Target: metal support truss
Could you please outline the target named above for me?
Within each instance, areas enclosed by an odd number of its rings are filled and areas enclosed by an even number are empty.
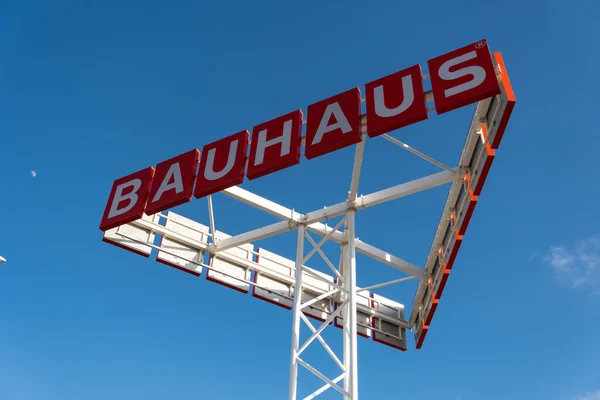
[[[236,186],[225,189],[219,192],[277,217],[282,221],[258,229],[217,240],[212,196],[208,196],[209,227],[203,226],[203,232],[209,229],[210,235],[193,235],[186,233],[195,229],[193,225],[181,230],[161,224],[154,218],[142,218],[132,222],[122,232],[120,227],[105,232],[105,240],[140,254],[149,254],[152,248],[187,263],[187,270],[198,273],[204,268],[244,284],[273,294],[271,285],[248,279],[248,275],[240,276],[235,272],[221,270],[212,263],[205,264],[200,256],[209,253],[222,261],[273,278],[293,291],[277,295],[293,306],[293,316],[288,400],[296,400],[298,396],[300,366],[323,381],[323,385],[302,399],[310,400],[331,389],[341,394],[345,400],[358,400],[358,361],[357,344],[359,327],[369,329],[375,340],[375,333],[397,340],[406,340],[401,330],[400,335],[382,329],[383,321],[402,330],[414,330],[418,349],[425,338],[423,308],[427,308],[432,312],[433,295],[423,297],[423,293],[439,285],[446,271],[435,266],[445,264],[438,254],[449,246],[458,251],[457,235],[445,235],[457,223],[450,218],[460,206],[466,212],[475,200],[458,202],[462,188],[478,180],[480,191],[494,156],[492,150],[498,146],[516,100],[506,73],[500,53],[495,53],[498,77],[502,93],[493,97],[479,101],[467,132],[467,137],[458,165],[450,167],[388,134],[381,135],[386,140],[440,168],[441,172],[380,190],[370,194],[358,196],[358,188],[367,130],[367,116],[361,115],[362,140],[357,144],[349,191],[346,201],[306,213],[300,213]],[[356,236],[355,215],[361,210],[448,183],[452,184],[425,266],[420,267],[359,240]],[[297,249],[293,273],[284,273],[256,261],[250,261],[231,251],[245,244],[297,229]],[[359,293],[412,280],[420,280],[408,320],[399,307],[397,317],[371,305],[359,304]],[[408,276],[356,289],[356,251],[403,272]],[[335,378],[329,378],[306,360],[306,348],[317,342],[341,370]],[[342,328],[343,354],[336,354],[321,334],[334,321]],[[317,252],[337,278],[335,283],[303,265]],[[324,322],[317,327],[307,318],[308,308],[315,309],[325,299],[338,305],[320,311]],[[337,269],[320,248],[329,240],[340,245],[340,261]],[[161,235],[182,245],[194,258],[180,250],[153,244],[154,234]],[[307,326],[311,336],[301,338],[302,324]],[[329,220],[342,217],[334,227],[326,225]],[[433,102],[433,92],[426,91],[426,102]],[[319,234],[322,239],[317,243],[308,232]],[[486,151],[477,149],[477,142],[488,146]],[[305,253],[305,239],[314,247]],[[328,285],[316,287],[315,280]],[[160,214],[160,218],[169,221],[169,216]],[[302,147],[307,138],[302,137]]]
[[[294,278],[267,270],[262,266],[254,262],[251,267],[255,272],[270,274],[293,286],[293,320],[290,365],[289,400],[296,400],[298,391],[298,371],[301,366],[323,381],[323,385],[304,398],[306,400],[313,399],[329,389],[339,392],[345,400],[358,400],[358,327],[365,324],[358,321],[357,312],[385,321],[390,321],[406,329],[410,328],[408,322],[395,319],[372,308],[357,304],[358,292],[400,283],[412,279],[423,279],[426,273],[424,269],[360,241],[356,237],[355,216],[358,211],[438,186],[461,179],[460,169],[456,168],[444,171],[362,196],[357,195],[364,143],[357,148],[352,178],[346,201],[304,214],[289,209],[237,187],[226,189],[225,194],[281,217],[283,221],[217,241],[212,197],[209,198],[208,207],[210,231],[213,238],[210,243],[196,240],[151,221],[143,219],[132,222],[134,226],[168,237],[191,248],[218,255],[227,262],[235,263],[238,258],[227,251],[241,245],[289,231],[298,230]],[[358,251],[410,275],[357,290],[356,279],[356,255]],[[340,369],[340,374],[332,378],[328,377],[307,361],[303,355],[306,349],[317,341]],[[338,305],[335,310],[328,312],[326,320],[316,327],[305,315],[303,310],[326,298],[335,298]],[[318,253],[337,278],[336,285],[303,267],[312,256]],[[335,318],[343,334],[343,355],[336,354],[322,336],[322,331],[331,326]],[[116,232],[132,243],[138,243],[178,257],[199,268],[214,270],[213,266],[178,255],[164,248],[141,239]],[[309,300],[303,302],[302,290],[312,287],[304,278],[308,275],[329,285],[330,289]],[[341,247],[339,268],[333,265],[321,248],[329,240],[338,243]],[[230,278],[259,288],[258,283],[216,271]],[[301,324],[307,325],[312,335],[301,342]],[[340,217],[342,219],[331,227],[321,222]],[[308,233],[313,231],[322,237],[318,244]],[[305,253],[305,239],[312,245],[312,249]],[[375,327],[368,327],[374,332],[386,333]],[[169,219],[167,215],[160,216]]]
[[[320,250],[327,237],[318,244],[311,239],[307,232],[305,224],[300,224],[298,228],[293,310],[292,339],[290,367],[289,400],[296,400],[298,395],[298,371],[301,366],[323,381],[324,385],[302,399],[308,400],[316,397],[329,389],[334,389],[344,396],[344,400],[354,400],[358,399],[357,345],[358,335],[356,291],[356,269],[354,240],[342,245],[343,253],[340,271],[335,270],[337,276],[342,277],[338,281],[338,285],[332,285],[333,289],[307,302],[302,302],[302,291],[304,284],[305,271],[303,265],[317,251],[330,267],[331,263]],[[309,346],[317,341],[342,371],[336,378],[330,379],[315,367],[307,362],[302,355]],[[322,299],[334,295],[339,295],[340,305],[317,327],[304,315],[303,310]],[[327,328],[331,326],[333,321],[336,317],[343,317],[337,322],[342,324],[344,339],[344,351],[342,357],[336,355],[321,334]],[[347,222],[347,233],[353,237],[355,210],[349,210],[346,216],[337,225]],[[303,322],[311,332],[311,336],[301,342],[301,326]],[[314,247],[306,257],[304,249],[305,238],[310,240]],[[337,384],[343,380],[343,387]]]
[[[360,171],[364,149],[364,141],[357,145],[348,201],[332,207],[335,215],[345,215],[331,231],[317,244],[310,237],[306,231],[306,225],[316,222],[312,218],[322,219],[327,210],[304,214],[303,223],[298,224],[298,238],[296,260],[296,278],[294,291],[292,341],[289,396],[289,400],[297,400],[298,369],[300,365],[322,380],[325,384],[303,399],[312,399],[327,390],[332,388],[342,394],[345,400],[358,400],[358,332],[356,270],[356,250],[357,244],[355,224],[356,204]],[[333,290],[305,303],[302,303],[303,273],[303,265],[315,252],[319,253],[338,278],[338,285]],[[341,370],[341,374],[334,379],[330,379],[300,358],[301,353],[312,343],[316,337],[329,355]],[[315,328],[302,312],[304,308],[331,294],[339,294],[339,305],[319,327]],[[343,335],[343,363],[327,344],[320,334],[340,313]],[[344,223],[344,239],[341,243],[340,262],[341,271],[337,271],[320,248]],[[300,343],[300,320],[307,325],[312,334],[301,347]],[[314,249],[304,258],[304,236],[312,243]],[[343,388],[336,383],[343,379]],[[337,208],[343,209],[343,213],[338,213]],[[403,190],[398,190],[392,197]]]
[[[296,229],[302,223],[306,228],[324,237],[333,230],[331,238],[338,243],[342,243],[348,240],[345,234],[329,227],[320,222],[346,214],[348,209],[361,210],[451,182],[460,178],[459,169],[444,171],[385,189],[364,196],[356,197],[340,203],[304,214],[300,214],[261,197],[239,188],[224,189],[223,193],[280,217],[285,220],[219,241],[216,245],[211,245],[210,252],[215,253],[236,247],[242,244],[258,240]],[[353,238],[356,250],[361,252],[377,260],[416,277],[422,278],[426,275],[422,268]],[[356,195],[357,185],[354,180],[358,178],[359,168],[355,166],[353,181],[351,185],[351,194]],[[362,156],[362,148],[358,147],[357,154]]]
[[[355,210],[349,210],[346,217],[347,221],[347,227],[348,243],[346,247],[346,255],[343,259],[344,276],[346,293],[347,298],[345,302],[343,323],[344,341],[344,363],[346,367],[346,376],[344,382],[344,389],[347,391],[346,400],[358,400],[358,356],[357,345],[358,336],[357,332],[358,328],[357,319],[356,265],[355,244]]]
[[[427,275],[424,269],[356,239],[355,214],[361,210],[461,179],[463,175],[457,167],[361,196],[357,195],[364,143],[357,147],[350,189],[346,201],[303,214],[299,213],[237,187],[225,189],[224,194],[280,217],[282,221],[217,241],[212,196],[208,202],[209,226],[212,238],[211,243],[197,240],[152,221],[141,219],[131,223],[136,227],[168,237],[188,247],[218,255],[227,262],[235,263],[238,257],[227,251],[239,246],[288,231],[297,230],[297,247],[294,277],[266,270],[264,266],[254,262],[248,267],[259,273],[269,274],[293,286],[293,295],[289,297],[293,304],[293,316],[290,364],[289,400],[298,400],[299,368],[305,369],[323,381],[323,385],[302,399],[307,400],[315,398],[329,389],[339,392],[345,400],[358,400],[358,358],[357,348],[359,326],[366,327],[357,318],[358,311],[383,321],[389,321],[406,329],[410,329],[409,323],[389,316],[376,309],[358,304],[358,292],[375,289],[413,279],[422,279]],[[356,274],[356,255],[357,250],[404,273],[409,276],[357,289]],[[305,351],[310,345],[318,342],[341,371],[336,377],[328,377],[306,360]],[[324,322],[316,327],[305,315],[306,309],[325,299],[336,299],[337,309],[328,311]],[[336,354],[321,334],[336,319],[343,335],[343,354]],[[304,267],[310,258],[318,252],[337,279],[335,284]],[[178,255],[142,239],[116,232],[132,243],[138,243],[178,257],[199,268],[214,270],[213,266]],[[304,296],[310,299],[303,301],[302,291],[312,288],[306,279],[307,275],[329,285],[329,289],[316,296]],[[338,243],[340,247],[340,262],[337,269],[320,248],[329,240]],[[216,271],[230,278],[265,290],[269,289],[249,280]],[[312,334],[307,338],[301,338],[301,324],[306,325]],[[316,233],[322,237],[317,243],[308,232]],[[330,226],[323,223],[341,217],[340,221]],[[305,252],[305,239],[312,245],[312,249]],[[372,331],[387,334],[379,328],[368,326]],[[160,216],[169,219],[167,215]]]

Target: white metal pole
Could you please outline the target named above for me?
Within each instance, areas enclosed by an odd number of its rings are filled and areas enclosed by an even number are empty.
[[[212,201],[212,197],[210,194],[208,197],[207,195],[207,200],[209,215],[210,230],[212,237],[212,244],[216,244],[217,240],[216,236],[215,227],[214,214]]]
[[[358,378],[357,349],[358,329],[357,322],[356,279],[356,256],[355,252],[356,248],[355,237],[355,210],[351,209],[347,212],[348,242],[346,264],[347,262],[347,274],[345,277],[345,285],[348,292],[348,317],[347,321],[349,334],[348,364],[346,366],[346,372],[349,384],[348,391],[350,395],[349,400],[358,400]]]
[[[343,335],[343,350],[344,376],[344,391],[349,392],[350,387],[349,382],[350,384],[350,333],[348,321],[349,317],[349,305],[346,301],[343,310],[343,317],[342,321]],[[341,272],[344,279],[343,284],[344,289],[348,290],[347,281],[348,271],[347,255],[347,244],[342,244],[342,255]],[[344,292],[341,295],[341,300],[344,301],[348,298],[348,294]],[[347,224],[345,227],[345,231],[347,234]],[[348,400],[347,396],[344,400]]]
[[[297,391],[298,369],[298,360],[297,355],[300,344],[300,333],[302,309],[301,305],[302,295],[302,280],[303,272],[302,263],[304,256],[304,245],[305,225],[301,224],[298,228],[297,249],[295,267],[296,274],[295,279],[293,307],[292,337],[291,356],[290,365],[289,400],[296,400]]]

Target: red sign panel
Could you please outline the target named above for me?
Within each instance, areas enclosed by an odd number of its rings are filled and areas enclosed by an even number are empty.
[[[301,110],[300,109],[280,117],[253,127],[250,155],[246,176],[252,180],[297,164],[300,162],[300,155],[302,122],[303,114]]]
[[[150,189],[155,171],[153,167],[149,167],[114,181],[104,213],[100,225],[100,229],[104,231],[135,221],[143,216]]]
[[[425,93],[423,86],[422,70],[419,64],[366,84],[367,130],[369,137],[375,137],[426,119],[428,118]]]
[[[103,231],[130,222],[146,214],[159,212],[190,200],[192,194],[199,198],[242,183],[247,163],[246,177],[252,180],[300,163],[303,116],[301,109],[290,113],[255,126],[252,131],[250,154],[246,156],[250,133],[245,130],[204,146],[200,155],[196,149],[158,164],[155,178],[153,168],[148,168],[114,182],[100,227]],[[428,61],[433,97],[437,113],[441,114],[502,93],[486,40],[482,40]],[[368,136],[375,137],[426,119],[428,115],[421,66],[418,64],[366,84],[366,118]],[[310,105],[307,112],[305,156],[310,159],[359,143],[362,139],[360,105],[360,88],[352,89]],[[506,96],[506,118],[500,121],[497,132],[490,145],[493,150],[499,145],[507,120],[515,100],[500,53],[496,54],[498,69]],[[199,162],[200,168],[196,178],[196,169]]]
[[[194,193],[195,198],[200,198],[215,193],[232,186],[243,183],[246,156],[249,138],[249,132],[245,130],[243,131],[219,140],[207,145],[202,148],[202,156]]]
[[[151,215],[190,201],[192,195],[200,153],[197,149],[193,150],[157,164],[156,170],[149,195],[148,202],[146,208],[146,214]]]
[[[499,123],[495,136],[491,145],[492,149],[498,149],[502,138],[516,101],[515,96],[501,53],[495,51],[494,57],[498,66],[502,84],[506,97],[506,107],[501,120]]]
[[[359,87],[350,90],[308,106],[307,113],[307,120],[305,154],[306,159],[311,159],[357,143],[361,141],[361,115],[360,104],[361,100]]]
[[[490,97],[496,95],[501,92],[494,68],[494,64],[486,41],[482,40],[428,61],[432,90],[437,114],[441,114]]]

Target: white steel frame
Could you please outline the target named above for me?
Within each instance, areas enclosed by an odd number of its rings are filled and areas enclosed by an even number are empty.
[[[280,217],[283,221],[217,241],[215,239],[215,222],[212,197],[208,195],[208,208],[211,243],[207,244],[193,240],[170,230],[161,225],[142,219],[132,222],[137,226],[179,241],[189,246],[215,255],[236,247],[297,229],[297,243],[293,305],[292,341],[290,363],[289,400],[297,400],[298,375],[300,365],[322,380],[325,384],[303,399],[307,400],[315,398],[331,387],[342,395],[345,400],[358,400],[357,329],[357,308],[385,321],[391,318],[373,309],[365,309],[357,305],[356,256],[357,251],[409,275],[408,276],[362,288],[358,291],[366,291],[415,279],[425,280],[426,274],[425,269],[366,243],[356,238],[355,216],[356,212],[367,208],[462,179],[464,172],[457,168],[447,168],[440,163],[411,148],[411,152],[441,167],[444,171],[362,196],[357,196],[357,192],[364,141],[357,145],[352,177],[347,201],[304,214],[297,212],[236,186],[226,189],[221,192],[246,204]],[[306,285],[303,278],[307,273],[317,279],[324,279],[307,271],[303,265],[316,253],[320,255],[338,279],[337,285],[328,282],[334,289],[303,304],[300,292]],[[341,370],[341,374],[331,380],[300,356],[316,339]],[[303,313],[303,309],[326,297],[339,295],[339,305],[320,326],[316,327]],[[343,334],[343,353],[340,359],[327,343],[321,334],[337,316],[341,316],[340,322]],[[338,270],[321,250],[324,243],[329,240],[339,243],[343,256]],[[300,336],[301,321],[309,328],[313,334],[302,343]],[[341,216],[340,220],[333,228],[321,222]],[[210,265],[189,260],[185,260],[202,268],[213,269]],[[313,249],[305,255],[304,240],[312,243]],[[393,320],[405,329],[411,329],[410,322]],[[317,244],[308,232],[322,236],[322,240]],[[169,250],[144,242],[148,246],[169,254]],[[135,242],[142,241],[118,232],[118,235]],[[253,282],[231,277],[252,285],[257,285]],[[257,264],[254,269],[260,272],[262,268]],[[343,232],[337,229],[344,225]],[[162,218],[169,217],[161,213]],[[337,384],[343,380],[343,386]]]
[[[356,236],[355,215],[358,211],[448,183],[453,183],[453,189],[464,180],[469,168],[465,164],[462,156],[457,167],[451,168],[387,134],[381,136],[387,140],[442,169],[440,172],[359,197],[357,193],[366,134],[366,116],[362,118],[363,140],[357,144],[348,198],[340,203],[302,214],[236,186],[223,190],[223,194],[280,218],[282,221],[217,241],[212,197],[208,196],[211,244],[198,242],[142,218],[131,223],[142,228],[174,239],[186,245],[228,259],[232,256],[222,253],[236,247],[297,229],[297,241],[294,278],[280,275],[281,280],[293,284],[293,314],[288,400],[297,400],[299,382],[298,373],[300,365],[322,380],[324,385],[303,399],[308,400],[314,398],[331,388],[339,392],[345,400],[358,400],[357,332],[358,328],[357,309],[374,317],[399,323],[401,327],[409,330],[414,328],[417,298],[424,289],[430,272],[428,266],[420,267],[359,240]],[[411,315],[403,321],[394,320],[372,308],[365,308],[357,303],[357,293],[403,282],[412,279],[420,280]],[[356,290],[356,251],[407,274],[408,276]],[[315,253],[319,254],[338,278],[336,284],[328,283],[333,289],[307,302],[302,301],[301,291],[306,287],[304,280],[306,273],[319,280],[325,279],[311,273],[304,265]],[[342,372],[332,379],[326,376],[300,356],[313,343],[317,340]],[[338,306],[320,326],[315,327],[304,314],[302,310],[329,296],[336,299]],[[336,355],[321,334],[338,315],[343,329],[343,355]],[[490,98],[478,103],[471,125],[467,133],[467,142],[475,140],[480,123],[484,121]],[[320,249],[328,239],[341,246],[340,265],[337,269]],[[302,322],[313,333],[303,342],[300,335]],[[343,217],[333,228],[323,222],[337,217]],[[185,259],[199,268],[213,269],[204,263]],[[496,126],[502,112],[494,114],[493,121],[486,121],[491,126]],[[444,208],[442,220],[447,218],[451,193]],[[308,233],[319,234],[323,239],[317,244]],[[149,243],[143,243],[149,247],[157,249],[168,254],[169,251]],[[313,248],[305,255],[305,240],[309,241]],[[433,242],[432,253],[439,240],[439,228]],[[231,278],[259,287],[256,283],[231,276]],[[137,243],[142,241],[116,232],[122,236]],[[253,269],[263,273],[263,268],[257,264]],[[432,100],[431,92],[427,92],[427,99]],[[504,92],[499,100],[506,101]],[[374,327],[368,327],[374,331],[379,331]],[[343,225],[343,230],[337,230]]]
[[[365,144],[364,140],[357,145],[349,195],[347,201],[305,214],[300,214],[238,187],[226,188],[222,193],[284,219],[284,221],[225,239],[213,246],[209,252],[218,252],[294,229],[298,229],[295,266],[295,288],[303,288],[304,264],[317,251],[339,279],[336,287],[330,292],[304,303],[299,292],[294,290],[292,334],[292,344],[290,362],[289,400],[297,400],[298,370],[300,365],[323,381],[324,385],[303,399],[312,399],[331,388],[339,392],[347,400],[358,400],[357,316],[356,251],[404,272],[410,276],[362,288],[361,291],[371,290],[416,278],[425,279],[424,269],[358,240],[356,236],[355,215],[357,211],[461,179],[465,175],[457,168],[449,168],[430,157],[398,141],[402,147],[445,170],[444,171],[363,196],[357,197],[360,169]],[[316,339],[341,370],[341,374],[331,380],[300,356]],[[340,304],[318,328],[301,311],[320,299],[340,293]],[[334,353],[321,334],[337,316],[342,316],[343,348],[342,360]],[[340,243],[342,253],[340,271],[336,269],[320,249],[328,239]],[[312,334],[303,344],[300,339],[301,321],[309,328]],[[333,229],[319,221],[344,216]],[[309,235],[308,230],[320,235],[324,238],[317,244]],[[304,246],[305,238],[311,242],[313,249],[305,256]],[[336,230],[343,222],[345,226],[343,232]],[[408,322],[404,321],[403,328],[411,329]],[[390,135],[383,135],[389,140],[396,142]],[[343,380],[343,387],[337,384]]]
[[[441,167],[444,171],[382,190],[363,196],[357,196],[360,168],[365,141],[357,146],[349,196],[346,201],[304,214],[299,213],[236,186],[226,189],[222,193],[252,206],[280,217],[283,221],[218,241],[214,239],[215,225],[212,196],[208,196],[208,209],[212,242],[208,245],[182,237],[160,225],[139,219],[135,224],[160,234],[166,235],[214,255],[239,246],[296,229],[298,230],[294,288],[304,288],[305,264],[312,255],[318,252],[339,279],[333,290],[303,304],[299,290],[294,289],[293,304],[292,342],[290,364],[289,400],[297,400],[298,374],[299,365],[323,380],[324,385],[303,399],[312,399],[331,388],[342,394],[346,400],[358,400],[357,321],[356,250],[409,275],[409,276],[359,289],[365,291],[403,282],[415,278],[422,279],[426,277],[425,270],[389,253],[356,239],[355,212],[461,179],[463,175],[458,168],[449,168],[406,145],[400,146]],[[316,368],[305,361],[301,356],[308,346],[314,343],[315,338],[341,370],[341,374],[331,380]],[[326,297],[339,295],[339,305],[320,326],[316,327],[303,313],[303,309]],[[338,316],[342,316],[343,354],[341,358],[335,353],[320,334]],[[320,248],[328,239],[339,243],[344,254],[338,271]],[[301,343],[300,330],[302,321],[313,334]],[[340,216],[344,217],[332,228],[321,222]],[[324,238],[317,244],[309,235],[308,231],[316,233]],[[306,238],[314,248],[305,256],[304,244]],[[383,319],[389,318],[373,310],[361,310]],[[410,330],[408,321],[401,321],[401,326]],[[203,268],[213,268],[203,263],[194,263]],[[337,229],[344,223],[343,233]],[[149,245],[164,252],[169,253],[157,246]],[[133,238],[120,234],[128,239],[138,241]],[[337,384],[343,380],[343,387]],[[317,275],[310,276],[319,279]],[[389,139],[397,140],[385,135]]]

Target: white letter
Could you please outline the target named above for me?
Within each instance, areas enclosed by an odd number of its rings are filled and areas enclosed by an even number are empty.
[[[352,129],[340,106],[338,102],[336,102],[328,105],[321,120],[312,143],[312,145],[320,143],[325,133],[335,130],[339,128],[345,134],[351,131]],[[331,125],[327,125],[330,119],[331,115],[334,115],[336,119],[336,123]]]
[[[208,153],[207,158],[206,168],[204,172],[204,177],[208,180],[216,180],[221,178],[231,171],[234,165],[238,146],[238,140],[233,140],[230,144],[229,152],[227,162],[225,167],[221,171],[217,172],[214,171],[214,161],[216,150],[215,148],[210,149]]]
[[[291,131],[293,123],[293,120],[289,120],[284,123],[283,132],[281,136],[274,138],[270,140],[266,140],[267,130],[262,130],[258,133],[256,153],[254,163],[255,166],[262,164],[264,161],[264,157],[265,149],[271,146],[276,144],[281,143],[280,157],[282,157],[290,153],[291,137]]]
[[[168,171],[152,201],[153,203],[159,200],[163,193],[174,188],[178,194],[183,191],[183,185],[179,163],[178,162],[171,165]],[[168,182],[173,178],[173,184]]]
[[[473,79],[470,81],[445,90],[444,94],[447,97],[452,96],[476,87],[484,81],[486,77],[486,72],[481,66],[472,66],[466,67],[454,72],[450,72],[449,69],[454,66],[477,57],[477,53],[473,51],[468,53],[447,61],[440,66],[438,73],[439,77],[445,80],[452,80],[460,78],[467,75],[472,75]]]
[[[109,213],[107,218],[109,219],[125,213],[129,211],[134,207],[138,200],[137,192],[139,189],[142,183],[140,179],[134,179],[130,181],[119,185],[118,185],[115,192]],[[129,200],[129,204],[125,208],[118,209],[119,204],[125,200]],[[133,189],[128,195],[122,195],[125,188],[131,187],[133,185]]]
[[[395,108],[392,109],[386,108],[383,90],[383,85],[374,88],[374,102],[376,114],[382,117],[392,117],[406,111],[412,104],[414,100],[414,92],[412,79],[412,75],[402,76],[403,99],[401,104]]]

